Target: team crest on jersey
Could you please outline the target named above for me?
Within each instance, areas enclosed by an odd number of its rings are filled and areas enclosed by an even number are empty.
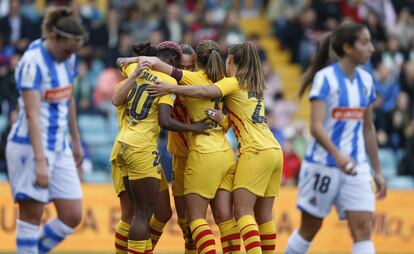
[[[71,97],[72,93],[72,86],[66,86],[66,87],[55,89],[49,89],[45,91],[44,95],[44,99],[49,102],[52,103],[56,103],[62,101],[67,100]]]

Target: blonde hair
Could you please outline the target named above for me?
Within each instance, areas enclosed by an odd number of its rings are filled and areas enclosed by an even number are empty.
[[[200,42],[197,46],[196,50],[197,62],[199,66],[204,70],[209,80],[216,82],[222,79],[225,75],[225,67],[219,52],[219,47],[217,43],[211,40],[205,40]]]
[[[229,50],[229,55],[232,55],[234,63],[237,67],[237,70],[235,75],[239,83],[240,87],[241,87],[256,95],[255,96],[259,99],[263,98],[263,94],[265,89],[264,77],[261,65],[255,44],[249,41],[233,45]]]

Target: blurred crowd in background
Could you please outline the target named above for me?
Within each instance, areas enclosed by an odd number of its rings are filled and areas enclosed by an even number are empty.
[[[390,179],[398,175],[408,176],[394,187],[414,187],[414,149],[414,0],[221,0],[121,0],[108,0],[104,8],[94,0],[85,1],[45,0],[46,6],[57,5],[69,5],[80,15],[90,37],[79,53],[79,75],[74,86],[74,95],[76,99],[79,118],[79,125],[86,153],[83,165],[84,181],[104,182],[110,179],[110,164],[108,159],[117,130],[116,113],[111,101],[114,85],[123,79],[114,62],[119,57],[132,56],[131,44],[149,40],[154,46],[164,40],[171,40],[196,46],[201,40],[210,39],[218,43],[224,61],[230,45],[247,40],[254,41],[258,46],[266,81],[267,120],[272,131],[284,148],[284,185],[294,185],[309,138],[307,122],[293,120],[294,114],[300,110],[297,103],[284,98],[283,89],[291,84],[283,83],[277,73],[277,69],[269,63],[267,53],[260,46],[258,35],[245,35],[240,25],[240,19],[266,17],[272,25],[268,35],[277,39],[282,48],[290,53],[291,61],[306,69],[318,47],[318,43],[324,35],[345,20],[352,20],[366,24],[371,33],[376,50],[370,64],[364,67],[372,73],[375,80],[378,98],[375,104],[375,120],[381,160],[385,176]],[[8,132],[17,115],[17,93],[15,89],[14,72],[16,65],[25,49],[31,41],[41,37],[41,23],[44,10],[39,10],[35,0],[0,0],[0,126],[1,136],[0,159],[0,171],[6,173],[4,150]],[[166,151],[166,133],[162,132],[159,143],[162,154],[162,160],[167,176],[171,178],[171,157]],[[236,146],[235,136],[231,132],[227,135],[231,143]]]

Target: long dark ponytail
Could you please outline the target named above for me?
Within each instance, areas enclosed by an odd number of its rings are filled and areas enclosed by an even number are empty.
[[[340,25],[336,30],[326,36],[322,41],[319,49],[307,70],[305,72],[303,76],[303,82],[299,92],[299,96],[302,97],[306,90],[310,85],[316,73],[323,68],[328,65],[331,59],[330,54],[330,50],[331,48],[338,58],[341,58],[345,56],[345,53],[343,47],[346,44],[353,46],[358,39],[359,32],[366,28],[364,25],[352,22],[345,22]]]

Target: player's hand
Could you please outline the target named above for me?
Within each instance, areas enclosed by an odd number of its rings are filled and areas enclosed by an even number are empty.
[[[76,167],[81,167],[83,160],[84,156],[84,152],[80,141],[78,142],[72,142],[72,152],[76,165]]]
[[[152,96],[158,97],[161,96],[172,93],[172,88],[174,88],[174,85],[171,85],[167,83],[165,83],[159,82],[161,83],[157,83],[154,85],[149,85],[147,88],[147,92]]]
[[[381,174],[377,174],[374,176],[375,186],[376,184],[376,189],[377,199],[381,200],[385,198],[387,194],[387,184],[385,180],[383,175]]]
[[[146,61],[140,61],[135,70],[134,71],[133,75],[136,77],[137,77],[145,70],[147,70],[151,68],[151,66],[150,62]]]
[[[117,58],[116,63],[119,67],[123,68],[128,65],[132,63],[134,63],[138,62],[138,58],[136,57],[119,57],[121,58]]]
[[[192,128],[192,132],[199,134],[209,135],[209,132],[206,130],[213,128],[215,124],[210,119],[206,117],[200,121],[196,122],[194,122],[191,124]]]
[[[213,109],[206,109],[205,112],[209,118],[217,123],[218,123],[223,120],[225,116],[221,110]]]
[[[355,175],[357,174],[356,169],[356,164],[352,159],[347,156],[341,154],[335,158],[336,163],[341,170],[346,174],[351,175]]]
[[[36,160],[36,167],[35,172],[36,178],[35,185],[41,188],[46,188],[48,187],[49,177],[48,167],[46,159],[39,159],[41,160]]]

